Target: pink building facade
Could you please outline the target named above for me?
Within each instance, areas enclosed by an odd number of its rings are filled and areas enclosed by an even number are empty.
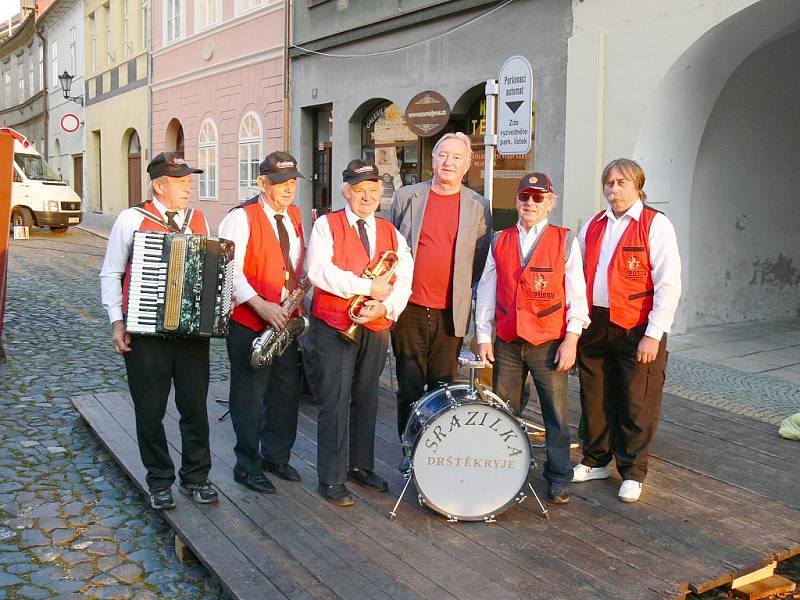
[[[188,162],[206,170],[195,182],[194,205],[204,211],[214,232],[228,209],[257,193],[258,164],[267,153],[284,148],[284,0],[157,0],[153,4],[152,29],[151,138],[153,155],[163,151],[182,151]]]

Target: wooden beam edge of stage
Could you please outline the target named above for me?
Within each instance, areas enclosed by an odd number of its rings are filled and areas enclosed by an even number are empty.
[[[231,598],[247,600],[254,598],[282,598],[286,597],[216,526],[203,509],[220,510],[218,506],[200,507],[181,494],[175,493],[176,507],[170,510],[160,511],[160,515],[169,525],[181,541],[208,570],[214,575]],[[72,404],[93,432],[101,444],[143,494],[147,489],[144,478],[145,471],[140,461],[135,438],[124,428],[93,394],[71,398]],[[241,520],[250,520],[221,494],[219,503],[224,509],[235,511]]]

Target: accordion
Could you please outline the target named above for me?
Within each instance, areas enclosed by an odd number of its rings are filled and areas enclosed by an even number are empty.
[[[153,231],[135,231],[133,240],[127,298],[125,309],[127,330],[132,333],[155,335],[175,335],[185,337],[224,337],[228,334],[229,320],[233,308],[232,297],[234,245],[232,241],[195,234],[168,233]]]

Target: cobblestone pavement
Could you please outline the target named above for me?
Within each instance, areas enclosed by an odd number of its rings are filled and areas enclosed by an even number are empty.
[[[221,588],[202,566],[186,567],[176,559],[171,530],[155,511],[149,510],[139,493],[71,407],[69,397],[88,392],[123,391],[127,389],[123,360],[112,351],[107,317],[99,303],[99,273],[106,240],[72,228],[66,234],[34,233],[30,240],[12,241],[9,263],[8,301],[3,342],[8,362],[0,367],[0,598],[225,598]],[[212,350],[212,378],[218,380],[228,375],[223,344],[215,343]]]

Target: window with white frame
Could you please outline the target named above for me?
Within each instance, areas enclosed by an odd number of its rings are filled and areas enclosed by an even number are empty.
[[[123,56],[127,58],[129,54],[129,30],[128,7],[128,0],[123,0]]]
[[[181,37],[181,8],[182,0],[165,0],[165,43],[171,43]]]
[[[219,12],[220,4],[219,0],[196,0],[196,9],[195,7],[196,23],[195,30],[200,31],[216,24],[220,18]]]
[[[24,59],[22,54],[17,55],[17,73],[18,95],[18,103],[24,102],[25,98],[24,69]]]
[[[236,14],[242,14],[248,12],[257,8],[263,5],[266,0],[236,0]]]
[[[54,88],[58,90],[59,82],[58,75],[60,74],[58,62],[58,45],[57,40],[53,40],[50,44],[51,73],[51,83]],[[71,73],[74,75],[74,72]]]
[[[140,49],[145,50],[148,44],[148,29],[149,21],[148,12],[149,4],[148,0],[142,0],[141,9],[141,41]]]
[[[3,106],[7,107],[11,105],[11,91],[12,87],[11,80],[10,61],[6,61],[3,65]]]
[[[106,29],[106,52],[107,64],[112,65],[115,59],[113,51],[112,38],[112,29],[110,5],[106,5],[104,15],[105,15]]]
[[[208,200],[216,200],[218,192],[218,160],[217,131],[212,119],[206,119],[203,123],[200,130],[198,141],[198,158],[199,168],[203,170],[203,173],[199,175],[199,197]]]
[[[38,47],[38,84],[39,89],[44,89],[44,47],[41,43]]]
[[[77,57],[77,35],[76,26],[72,26],[70,30],[70,74],[76,75]]]
[[[28,50],[28,76],[29,96],[33,96],[35,92],[35,83],[34,54],[31,46]]]
[[[96,25],[96,19],[94,15],[90,16],[91,25],[90,29],[91,33],[91,50],[92,68],[92,72],[96,72],[97,68],[97,48]]]
[[[262,130],[260,120],[256,113],[251,112],[246,115],[242,121],[239,132],[238,152],[239,178],[239,199],[244,200],[258,193],[257,180],[262,151]]]

